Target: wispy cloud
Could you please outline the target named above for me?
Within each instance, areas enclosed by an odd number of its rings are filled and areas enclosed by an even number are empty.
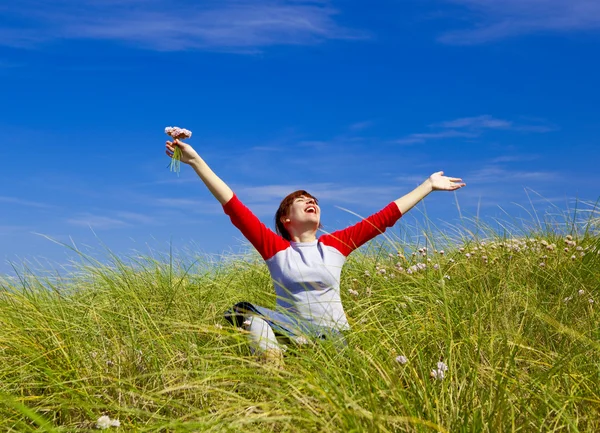
[[[31,207],[42,208],[51,208],[52,206],[45,203],[27,200],[22,199],[13,197],[4,196],[0,196],[0,202],[8,203],[16,205]]]
[[[31,230],[31,227],[16,225],[0,225],[0,236],[13,234]]]
[[[157,218],[136,212],[118,211],[113,214],[101,215],[86,213],[79,214],[67,219],[66,222],[71,225],[77,226],[90,227],[93,229],[99,229],[106,230],[145,225],[154,225],[158,223]]]
[[[556,127],[540,120],[535,124],[522,124],[507,120],[496,118],[490,115],[479,115],[481,116],[467,117],[435,123],[428,126],[434,130],[432,132],[420,133],[414,133],[400,139],[394,141],[394,143],[401,144],[415,144],[424,142],[435,139],[460,138],[475,138],[479,137],[487,130],[507,130],[525,132],[549,132],[555,130]]]
[[[510,183],[514,183],[531,182],[535,181],[540,182],[555,182],[560,176],[558,172],[544,171],[537,171],[515,170],[508,169],[497,165],[489,165],[468,174],[468,179],[470,183],[479,184],[483,184],[506,185]]]
[[[479,44],[516,36],[541,32],[568,32],[584,30],[600,30],[600,3],[596,0],[444,0],[450,3],[465,7],[473,12],[474,27],[448,32],[439,38],[441,42],[451,44]]]
[[[350,125],[349,128],[350,131],[361,131],[366,129],[374,125],[373,121],[368,120],[366,121],[357,122],[355,123]]]
[[[295,0],[226,0],[219,2],[189,2],[182,0],[153,0],[142,2],[137,0],[107,1],[83,0],[77,3],[65,0],[53,2],[52,6],[42,7],[38,0],[22,0],[2,7],[2,12],[14,25],[0,27],[0,45],[19,47],[34,47],[47,42],[72,39],[88,39],[117,41],[144,48],[163,51],[194,50],[217,50],[250,53],[259,51],[261,47],[276,45],[299,45],[312,44],[331,39],[349,39],[366,38],[365,33],[344,28],[336,22],[335,16],[339,13],[324,2]]]
[[[105,216],[94,215],[90,214],[83,214],[68,219],[65,221],[69,224],[77,226],[90,227],[93,229],[101,229],[106,230],[126,227],[131,225],[122,220]]]

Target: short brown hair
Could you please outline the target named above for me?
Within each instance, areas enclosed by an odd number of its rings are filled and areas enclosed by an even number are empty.
[[[284,225],[281,221],[281,217],[286,216],[288,213],[291,206],[296,198],[303,196],[313,199],[318,206],[318,200],[313,196],[307,192],[303,190],[297,190],[284,198],[281,203],[275,215],[275,220],[276,232],[286,240],[291,241],[291,237]]]

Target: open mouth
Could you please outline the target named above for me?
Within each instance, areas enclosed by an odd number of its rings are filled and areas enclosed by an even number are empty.
[[[316,207],[312,206],[310,206],[305,209],[305,212],[310,213],[316,213],[317,211],[316,212]]]

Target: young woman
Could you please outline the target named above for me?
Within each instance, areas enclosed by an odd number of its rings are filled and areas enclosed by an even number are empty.
[[[243,302],[238,304],[225,315],[231,322],[245,327],[249,332],[251,349],[267,360],[280,361],[282,354],[280,340],[291,341],[299,344],[307,342],[312,338],[334,338],[340,336],[340,332],[350,328],[342,306],[339,286],[341,270],[347,256],[354,250],[395,224],[398,219],[432,191],[453,191],[465,186],[461,179],[444,176],[442,171],[435,173],[414,190],[394,201],[375,214],[348,228],[317,237],[317,230],[320,226],[320,210],[317,199],[305,191],[297,191],[285,197],[275,215],[276,233],[267,228],[238,198],[233,192],[211,169],[190,145],[175,140],[166,142],[166,154],[171,158],[177,146],[181,151],[181,161],[191,166],[214,196],[222,205],[232,222],[258,251],[267,264],[274,284],[277,297],[277,311]]]

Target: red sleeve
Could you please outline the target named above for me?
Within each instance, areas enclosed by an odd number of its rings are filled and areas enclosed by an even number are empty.
[[[352,226],[320,237],[321,242],[336,249],[346,257],[353,251],[394,225],[402,215],[396,203],[392,202],[382,210],[374,214]]]
[[[235,227],[237,227],[248,241],[255,247],[265,261],[272,257],[278,252],[285,249],[290,246],[290,243],[269,229],[234,195],[223,207],[225,212],[230,218]]]

